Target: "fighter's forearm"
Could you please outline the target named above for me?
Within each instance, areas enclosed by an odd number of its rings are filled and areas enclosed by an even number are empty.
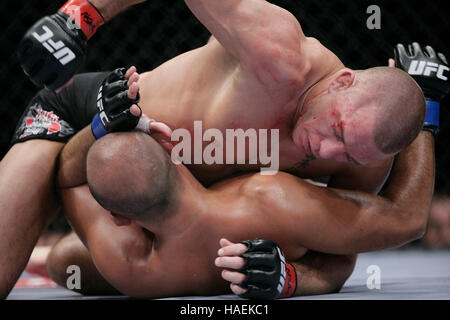
[[[92,133],[91,127],[88,126],[75,135],[65,146],[60,156],[58,176],[57,179],[59,188],[72,188],[86,183],[86,159],[88,151],[95,141],[96,141]]]
[[[403,152],[400,153],[392,171],[388,184],[384,193],[384,197],[391,200],[398,208],[409,208],[413,207],[425,211],[430,207],[434,188],[435,173],[434,138],[429,131],[422,131],[412,145]]]
[[[112,19],[117,15],[131,6],[137,4],[147,1],[145,0],[91,0],[90,2],[99,10],[106,22]]]
[[[271,186],[264,192],[259,191],[257,205],[260,211],[283,212],[286,219],[280,221],[284,224],[280,228],[294,228],[297,243],[303,247],[320,252],[334,254],[351,254],[397,247],[421,237],[424,232],[429,213],[434,184],[434,137],[428,132],[421,132],[416,140],[400,154],[395,164],[383,197],[357,191],[315,187],[290,175],[280,174],[278,178],[279,185],[269,178],[265,183]],[[280,192],[273,192],[279,188]]]
[[[434,144],[434,139],[431,133],[423,131],[409,147],[400,153],[393,168],[384,193],[382,197],[376,197],[356,192],[339,191],[340,195],[347,199],[361,206],[360,217],[351,228],[355,234],[357,252],[381,249],[401,245],[421,237],[425,229],[429,214],[434,188],[435,171]]]
[[[335,255],[325,254],[313,251],[309,251],[300,259],[291,263],[295,268],[297,275],[297,286],[295,296],[301,296],[334,293],[339,292],[345,282],[353,272],[356,260],[356,255]]]

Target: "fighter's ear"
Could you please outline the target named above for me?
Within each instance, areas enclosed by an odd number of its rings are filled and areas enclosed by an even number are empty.
[[[121,216],[113,213],[112,212],[110,213],[112,217],[115,224],[119,227],[123,226],[127,226],[131,224],[131,220],[127,218]]]
[[[344,90],[352,86],[355,80],[355,73],[353,70],[345,68],[336,73],[333,79],[328,88],[328,90],[330,93],[335,91]]]

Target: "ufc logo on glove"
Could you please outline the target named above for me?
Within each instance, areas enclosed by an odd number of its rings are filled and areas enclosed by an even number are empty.
[[[61,41],[54,42],[51,38],[55,35],[53,33],[46,25],[42,25],[42,29],[46,32],[40,35],[36,32],[33,33],[33,37],[37,40],[63,65],[65,65],[74,60],[76,57],[72,50],[65,46],[65,44]]]
[[[436,72],[436,76],[440,79],[445,81],[448,79],[447,76],[444,76],[444,71],[449,71],[450,69],[444,65],[442,65],[432,62],[413,60],[410,65],[408,72],[411,75],[419,75],[430,76],[432,72]]]

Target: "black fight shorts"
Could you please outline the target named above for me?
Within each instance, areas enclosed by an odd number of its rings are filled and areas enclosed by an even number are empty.
[[[22,142],[34,139],[42,139],[60,142],[66,142],[75,134],[89,124],[97,111],[96,107],[97,95],[102,82],[109,73],[88,73],[76,75],[72,84],[58,93],[43,89],[36,94],[31,100],[20,119],[13,136],[10,146]]]

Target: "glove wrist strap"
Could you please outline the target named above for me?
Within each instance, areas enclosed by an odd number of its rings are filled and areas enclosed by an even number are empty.
[[[104,19],[99,11],[90,1],[86,0],[70,0],[63,5],[59,10],[70,16],[73,20],[73,27],[77,27],[82,30],[87,39],[90,39],[95,33],[100,26],[104,24]]]
[[[285,284],[279,298],[286,298],[291,297],[295,294],[297,286],[297,276],[296,271],[293,265],[286,263],[286,275]]]
[[[440,106],[439,102],[434,101],[426,99],[426,115],[424,123],[423,129],[431,132],[436,136],[439,130]]]
[[[105,128],[102,122],[101,122],[99,114],[97,113],[94,117],[92,121],[91,126],[92,132],[94,136],[97,140],[101,138],[109,133]]]

